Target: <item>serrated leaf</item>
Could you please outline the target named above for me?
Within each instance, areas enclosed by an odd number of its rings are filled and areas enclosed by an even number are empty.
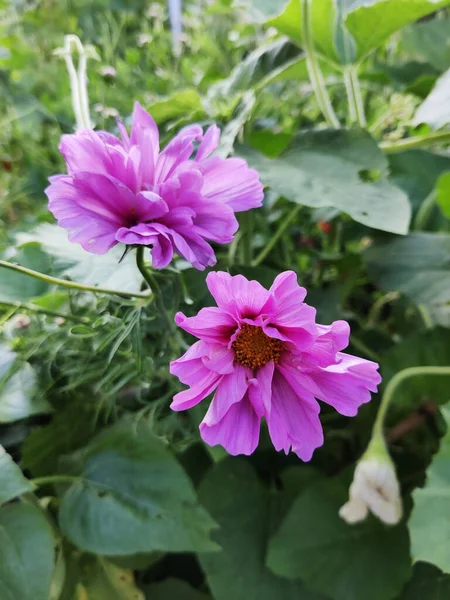
[[[48,600],[54,560],[54,540],[50,526],[41,511],[36,507],[23,503],[14,503],[0,507],[0,599],[5,600]]]
[[[348,498],[348,490],[337,480],[315,482],[296,499],[281,526],[269,543],[267,564],[277,574],[291,579],[302,578],[308,586],[336,600],[387,600],[400,591],[410,575],[409,543],[406,527],[402,524],[390,529],[373,518],[357,525],[348,525],[338,515],[339,509]]]
[[[450,301],[450,235],[438,233],[413,232],[404,238],[389,237],[378,241],[365,252],[364,258],[371,280],[384,290],[397,290],[409,296],[415,304],[442,303]]]
[[[83,449],[61,464],[76,480],[62,495],[59,520],[62,530],[72,543],[81,549],[106,556],[114,556],[157,551],[177,552],[190,551],[210,551],[218,548],[209,540],[209,534],[215,525],[208,513],[199,505],[191,483],[183,469],[163,444],[155,437],[147,424],[122,423],[105,430]]]
[[[370,135],[361,130],[326,130],[324,131],[310,131],[296,137],[284,152],[277,159],[269,159],[253,150],[246,148],[239,149],[238,153],[248,160],[250,165],[261,173],[262,181],[278,193],[299,204],[312,207],[334,207],[350,215],[354,220],[374,228],[401,234],[405,234],[408,230],[411,209],[406,194],[387,180],[388,168],[386,159]],[[367,173],[376,175],[367,179]]]
[[[11,457],[0,444],[0,479],[1,483],[0,488],[0,505],[9,501],[25,493],[33,490],[33,486],[24,476],[18,465],[17,466]]]
[[[449,504],[450,482],[450,408],[448,404],[442,412],[447,423],[447,431],[441,442],[440,448],[427,471],[427,480],[425,486],[414,491],[413,496],[414,505],[409,522],[409,528],[411,539],[411,551],[414,561],[423,561],[433,564],[446,573],[450,573],[450,515]]]
[[[270,496],[259,482],[251,466],[243,460],[229,459],[221,462],[208,472],[200,487],[199,494],[201,500],[221,527],[214,536],[223,551],[212,554],[201,554],[199,558],[206,575],[215,600],[272,600],[279,598],[285,600],[324,600],[322,596],[308,590],[299,582],[291,582],[270,573],[263,563],[270,526]]]
[[[346,12],[345,25],[355,41],[357,49],[356,59],[361,60],[372,51],[379,47],[396,31],[428,14],[432,13],[450,4],[449,0],[350,0]]]
[[[450,122],[450,68],[439,78],[431,92],[417,110],[412,121],[414,125],[425,123],[434,129],[439,129]]]
[[[448,330],[441,328],[435,328],[422,331],[416,331],[395,345],[383,354],[380,362],[383,379],[384,387],[396,373],[410,367],[419,366],[445,366],[450,364],[450,334]],[[415,407],[420,406],[425,400],[429,400],[438,405],[446,403],[450,398],[450,377],[440,376],[422,375],[405,380],[397,389],[391,407],[392,412],[403,411],[409,411]]]

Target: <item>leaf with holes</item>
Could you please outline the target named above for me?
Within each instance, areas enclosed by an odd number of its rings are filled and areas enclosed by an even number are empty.
[[[354,220],[374,228],[400,234],[407,234],[411,211],[408,199],[404,192],[388,181],[388,165],[386,159],[371,136],[362,130],[326,130],[324,131],[313,131],[297,136],[283,153],[277,159],[270,159],[249,148],[238,148],[238,153],[248,160],[249,164],[260,172],[263,183],[269,186],[279,194],[299,204],[312,207],[334,207],[350,215]]]

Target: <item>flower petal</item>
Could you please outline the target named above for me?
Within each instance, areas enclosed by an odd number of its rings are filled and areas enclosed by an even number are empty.
[[[291,448],[303,461],[309,461],[315,449],[323,444],[323,433],[321,424],[318,416],[320,408],[314,397],[305,390],[300,389],[301,398],[277,368],[273,376],[271,412],[267,420],[270,435],[276,451],[284,450],[286,454]]]
[[[255,378],[249,380],[249,399],[256,413],[260,417],[266,417],[270,414],[272,394],[272,382],[275,366],[272,360],[258,369]]]
[[[202,341],[197,341],[187,350],[185,354],[178,359],[170,363],[170,374],[177,376],[182,383],[190,386],[195,384],[199,379],[204,378],[211,369],[204,365],[203,358],[209,354],[211,348],[210,345]]]
[[[189,333],[205,341],[216,342],[227,345],[237,326],[236,321],[228,314],[219,308],[213,307],[208,307],[200,310],[196,316],[190,317],[186,317],[183,313],[179,312],[175,315],[175,320],[176,324]]]
[[[199,162],[207,158],[218,146],[220,138],[220,129],[217,125],[213,125],[208,128],[205,134],[203,139],[198,148],[195,159],[196,162]]]
[[[199,163],[199,165],[204,175],[204,185],[201,193],[207,198],[227,204],[235,211],[238,212],[260,207],[264,196],[262,183],[261,183],[257,172],[249,168],[245,160],[238,158],[234,158],[222,159],[215,156]]]
[[[215,425],[224,418],[226,414],[235,403],[240,402],[246,393],[248,386],[246,369],[240,365],[236,365],[233,373],[224,376],[220,382],[209,408],[202,422],[209,427]]]
[[[170,407],[173,411],[180,411],[189,409],[196,405],[207,396],[214,391],[223,376],[211,371],[207,371],[207,373],[193,385],[190,389],[177,393],[174,397]]]
[[[224,308],[239,319],[246,318],[251,318],[258,315],[268,298],[269,293],[259,282],[247,279],[241,275],[231,276],[226,273],[220,272],[213,272],[208,274],[206,281],[209,290],[215,299],[219,307]]]
[[[257,446],[259,441],[260,421],[247,397],[246,395],[242,400],[232,405],[226,414],[217,424],[210,426],[205,422],[200,423],[200,433],[202,438],[208,445],[213,446],[218,444],[224,447],[228,453],[234,456],[240,454],[249,455],[253,453]]]
[[[191,156],[194,150],[193,142],[202,140],[203,134],[203,129],[198,125],[189,125],[180,131],[169,143],[160,154],[156,164],[155,179],[155,183],[163,183],[174,174],[176,169]]]

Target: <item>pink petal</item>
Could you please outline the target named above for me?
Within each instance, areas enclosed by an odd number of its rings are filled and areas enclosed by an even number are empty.
[[[260,417],[266,417],[270,414],[272,395],[272,382],[275,364],[271,361],[257,370],[256,377],[249,380],[249,391],[248,393],[249,399],[256,413]]]
[[[197,315],[192,317],[186,317],[183,313],[179,312],[175,315],[175,320],[176,324],[189,333],[205,341],[216,342],[221,343],[228,346],[229,341],[237,326],[236,321],[228,314],[219,308],[214,307],[202,308]]]
[[[336,357],[338,362],[327,367],[314,369],[309,374],[311,378],[319,389],[317,398],[331,405],[340,413],[345,416],[356,416],[359,406],[370,401],[372,392],[376,392],[378,386],[381,381],[381,377],[377,371],[379,364],[347,354],[339,352]]]
[[[220,129],[215,125],[211,125],[206,132],[203,139],[198,148],[195,160],[197,163],[207,158],[218,146],[220,138]]]
[[[337,353],[347,347],[349,342],[350,328],[347,322],[342,320],[333,322],[331,326],[318,325],[318,336],[313,345],[308,351],[305,357],[305,363],[309,365],[316,365],[325,367],[336,362]]]
[[[201,193],[207,198],[227,204],[235,211],[238,212],[260,207],[264,196],[263,190],[263,186],[259,179],[259,174],[255,171],[249,168],[244,160],[237,158],[222,159],[218,157],[212,157],[201,163],[200,166],[204,175],[204,186]]]
[[[216,273],[212,272],[207,275],[206,282],[209,290],[217,302],[218,306],[225,309],[238,318],[251,318],[258,315],[268,298],[269,292],[258,282],[253,280],[249,281],[242,275],[231,276],[225,273]]]
[[[309,461],[315,449],[323,444],[323,431],[318,415],[321,409],[312,395],[302,388],[294,389],[280,371],[276,368],[273,379],[271,412],[267,420],[270,435],[274,446],[277,451],[284,450],[287,454],[291,448],[302,460]]]
[[[235,368],[234,365],[234,355],[233,351],[223,346],[213,345],[209,345],[209,350],[203,359],[203,364],[209,369],[221,374],[228,374],[233,372]]]
[[[224,418],[226,414],[233,404],[240,402],[246,393],[248,388],[247,377],[247,372],[245,368],[237,364],[233,373],[224,376],[220,382],[209,408],[202,422],[209,427],[215,425]]]
[[[214,391],[223,376],[209,370],[201,379],[198,379],[197,383],[187,390],[182,391],[175,395],[171,404],[170,408],[175,411],[180,411],[189,409],[196,405],[207,396]]]
[[[242,400],[232,405],[223,418],[215,425],[209,426],[204,421],[200,425],[200,433],[203,440],[211,446],[220,445],[224,447],[228,453],[234,456],[240,454],[249,455],[253,453],[257,446],[259,441],[260,420],[254,411],[250,402],[245,395]]]
[[[155,158],[157,157],[159,150],[159,133],[157,125],[149,113],[143,109],[139,102],[135,102],[132,118],[132,129],[130,139],[130,144],[142,147],[148,144]]]
[[[211,350],[211,346],[203,341],[197,341],[187,350],[185,354],[178,359],[170,363],[170,373],[178,377],[181,382],[190,386],[195,384],[200,379],[205,378],[211,369],[204,365],[203,358],[207,356]]]
[[[198,125],[190,125],[181,130],[179,134],[173,138],[163,151],[159,155],[156,166],[155,179],[155,183],[163,183],[174,174],[177,167],[179,166],[191,156],[194,150],[193,142],[196,140],[198,141],[202,139],[202,128]]]

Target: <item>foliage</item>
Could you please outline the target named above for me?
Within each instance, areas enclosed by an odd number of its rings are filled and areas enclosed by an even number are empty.
[[[0,260],[0,293],[0,600],[253,600],[406,600],[447,598],[450,588],[450,461],[448,424],[449,378],[423,371],[397,385],[385,424],[386,439],[401,485],[406,516],[393,528],[370,518],[362,524],[348,525],[338,515],[346,500],[354,466],[367,447],[382,395],[404,370],[448,366],[450,358],[450,111],[449,0],[310,0],[308,19],[299,0],[191,0],[183,3],[182,53],[174,53],[166,3],[137,0],[42,0],[38,2],[0,0]],[[87,64],[91,116],[97,128],[117,133],[116,115],[128,125],[135,98],[155,116],[164,144],[187,123],[218,124],[223,129],[219,154],[242,156],[259,172],[266,188],[263,207],[240,216],[240,230],[231,246],[216,246],[217,269],[245,275],[269,286],[280,271],[294,270],[323,323],[343,318],[351,323],[350,352],[381,363],[382,391],[351,420],[322,405],[325,442],[307,466],[294,456],[274,452],[266,428],[252,457],[226,457],[222,449],[203,445],[198,434],[204,403],[189,413],[170,412],[170,400],[181,388],[167,367],[187,347],[188,339],[172,336],[136,264],[135,253],[117,247],[102,257],[86,253],[54,224],[43,193],[49,176],[65,171],[58,147],[61,134],[74,131],[74,118],[65,63],[53,54],[71,32],[96,51]],[[205,286],[205,274],[178,260],[154,275],[170,320],[179,309],[189,316],[212,303]],[[44,275],[40,279],[10,268],[13,262]]]

